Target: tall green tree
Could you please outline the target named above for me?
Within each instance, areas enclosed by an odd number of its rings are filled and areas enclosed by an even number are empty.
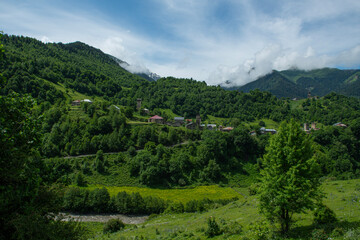
[[[293,218],[293,214],[303,212],[308,209],[313,209],[315,205],[321,198],[322,194],[319,188],[320,184],[319,179],[319,167],[314,156],[311,138],[302,131],[299,125],[294,119],[289,122],[282,122],[279,129],[278,134],[272,136],[266,149],[266,153],[263,158],[263,168],[261,171],[261,180],[259,190],[260,211],[271,221],[279,223],[283,234],[288,233]]]
[[[0,95],[0,203],[0,239],[68,239],[80,239],[83,235],[82,229],[77,229],[73,223],[65,222],[56,219],[56,214],[59,210],[60,202],[59,191],[55,188],[50,188],[42,184],[42,180],[39,173],[42,163],[41,157],[39,156],[38,151],[41,136],[40,133],[40,118],[32,114],[33,107],[35,103],[33,98],[29,96],[21,96],[13,91],[6,95]],[[0,55],[2,51],[2,46],[0,43]],[[0,87],[3,88],[2,81]]]

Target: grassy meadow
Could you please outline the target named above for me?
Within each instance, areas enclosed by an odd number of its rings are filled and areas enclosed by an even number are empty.
[[[274,237],[270,230],[274,227],[269,225],[258,211],[258,201],[256,196],[248,196],[248,188],[238,188],[237,191],[243,193],[244,196],[240,195],[239,200],[224,206],[201,213],[163,214],[151,217],[148,221],[143,224],[135,225],[127,225],[125,229],[116,233],[104,235],[101,231],[102,223],[82,223],[90,229],[93,235],[92,239],[207,239],[205,233],[208,227],[207,218],[214,217],[220,228],[224,230],[223,234],[212,238],[213,239],[283,239]],[[326,196],[324,203],[335,212],[339,221],[330,227],[313,224],[313,216],[311,212],[294,216],[295,222],[290,232],[289,239],[316,239],[312,233],[318,231],[315,229],[325,229],[326,239],[360,239],[360,180],[329,181],[325,181],[322,186],[324,192]],[[214,196],[219,196],[227,192],[231,195],[231,189],[214,186],[209,186],[186,190],[180,196],[180,190],[175,190],[179,194],[178,199],[189,198],[184,193],[194,191],[193,199],[199,197],[195,192],[201,193],[207,190]],[[156,189],[144,189],[143,192],[152,193],[158,193]],[[167,190],[164,193],[165,196],[172,197],[171,191]],[[108,189],[113,193],[119,189]]]

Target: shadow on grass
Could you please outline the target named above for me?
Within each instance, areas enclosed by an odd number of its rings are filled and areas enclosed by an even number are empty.
[[[334,223],[326,224],[314,224],[306,226],[296,227],[292,228],[288,234],[287,233],[287,238],[300,240],[301,239],[311,239],[313,230],[318,229],[323,229],[329,237],[335,228],[340,229],[342,229],[344,233],[351,229],[356,229],[360,227],[360,221],[355,221],[351,222],[345,221],[339,221]]]

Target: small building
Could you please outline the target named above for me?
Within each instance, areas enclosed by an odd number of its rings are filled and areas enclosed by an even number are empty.
[[[348,126],[340,122],[337,123],[333,124],[333,126],[341,127],[345,127],[345,128]]]
[[[179,123],[180,125],[184,124],[184,117],[174,117],[174,119],[175,123]]]
[[[72,101],[71,105],[74,106],[79,106],[81,104],[81,100],[75,100],[73,101]]]
[[[202,129],[205,129],[212,130],[216,129],[216,126],[218,125],[214,124],[202,124],[200,125]]]
[[[146,108],[144,108],[143,111],[145,114],[150,114],[150,110]]]
[[[233,130],[235,128],[231,127],[222,127],[221,125],[221,129],[219,126],[220,131],[227,132],[229,132]]]
[[[85,99],[81,101],[87,103],[91,104],[94,103],[89,99]]]
[[[148,119],[148,122],[156,123],[161,124],[163,124],[164,120],[163,118],[157,115],[154,116]]]
[[[266,129],[265,127],[261,127],[263,128],[260,128],[260,133],[263,134],[272,133],[270,134],[275,134],[278,132],[274,129]]]
[[[250,136],[256,136],[256,131],[254,130],[250,132],[249,131]]]
[[[316,127],[316,122],[312,122],[311,124],[311,128],[308,123],[304,123],[304,129],[303,129],[306,133],[310,133],[312,129],[313,130],[315,131],[320,129]]]
[[[189,123],[192,122],[192,119],[185,119],[185,122]]]
[[[217,128],[217,125],[215,124],[207,124],[207,129],[209,130],[213,130]]]

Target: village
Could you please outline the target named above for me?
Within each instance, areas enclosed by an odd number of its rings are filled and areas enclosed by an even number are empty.
[[[201,117],[198,113],[194,122],[193,119],[185,119],[185,117],[174,117],[172,121],[167,121],[162,117],[158,115],[155,115],[147,119],[147,122],[150,123],[161,124],[174,127],[184,127],[191,130],[215,130],[224,132],[228,132],[232,131],[235,127],[229,126],[224,127],[224,126],[211,123],[206,123],[208,124],[201,123]],[[252,136],[254,136],[257,134],[276,134],[278,130],[271,128],[260,127],[259,131],[253,130],[248,133]],[[303,129],[307,134],[311,134],[312,131],[316,131],[320,129],[320,128],[316,126],[317,122],[313,122],[310,124],[304,122]],[[146,115],[151,115],[150,109],[145,108],[141,108],[142,103],[142,99],[138,97],[137,101],[136,110],[145,114]],[[89,99],[85,99],[81,100],[76,100],[72,101],[71,106],[79,106],[83,103],[92,104],[93,102]],[[333,124],[333,126],[342,127],[346,129],[347,125],[340,122]],[[113,105],[117,110],[120,110],[119,106]],[[308,98],[312,98],[309,91]]]

